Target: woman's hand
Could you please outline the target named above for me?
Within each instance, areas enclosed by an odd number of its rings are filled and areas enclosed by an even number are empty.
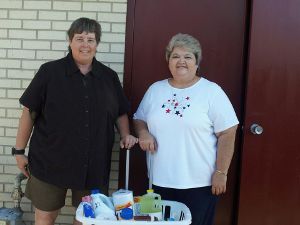
[[[139,144],[142,150],[147,151],[149,151],[153,153],[155,152],[157,148],[157,144],[155,138],[147,131],[142,131],[144,132],[140,132],[139,137]]]
[[[137,142],[138,144],[138,138],[135,137],[129,134],[130,135],[125,135],[125,136],[121,138],[120,143],[120,147],[123,148],[129,149],[133,147]]]
[[[136,119],[137,120],[133,120],[133,125],[134,123],[135,130],[138,135],[139,139],[139,144],[142,150],[147,151],[149,151],[153,153],[157,150],[157,143],[154,137],[154,136],[151,135],[148,129],[147,123],[144,121]]]
[[[212,194],[217,195],[219,195],[225,193],[226,191],[227,175],[226,175],[222,173],[214,172],[214,174],[212,176]]]
[[[15,155],[16,160],[18,168],[19,168],[24,175],[28,178],[30,177],[29,173],[27,169],[28,161],[28,159],[26,155]]]

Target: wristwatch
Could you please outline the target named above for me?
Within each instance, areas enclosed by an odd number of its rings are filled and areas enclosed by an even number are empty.
[[[25,149],[18,149],[18,150],[14,147],[12,147],[12,149],[11,153],[13,156],[16,155],[24,155],[25,151]]]

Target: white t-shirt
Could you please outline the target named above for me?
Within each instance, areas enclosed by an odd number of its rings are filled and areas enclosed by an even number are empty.
[[[238,120],[231,103],[222,89],[216,84],[202,77],[198,82],[188,88],[180,89],[172,87],[167,80],[159,81],[151,85],[145,94],[133,118],[138,119],[147,123],[149,131],[156,139],[158,146],[157,152],[153,156],[152,168],[153,176],[153,184],[164,187],[181,189],[201,187],[211,185],[211,177],[215,169],[217,145],[217,140],[215,133],[223,131],[237,124]]]

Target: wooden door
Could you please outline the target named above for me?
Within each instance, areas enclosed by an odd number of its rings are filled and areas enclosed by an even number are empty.
[[[254,0],[252,8],[249,66],[247,89],[246,109],[242,156],[242,167],[240,191],[238,225],[300,225],[300,149],[299,145],[300,127],[300,90],[300,0]],[[259,135],[251,133],[250,128],[254,124],[259,124],[263,129],[263,133]]]
[[[200,0],[153,0],[149,1],[139,0],[128,0],[128,6],[126,40],[124,89],[132,104],[132,111],[135,111],[149,85],[158,80],[164,79],[170,76],[165,58],[165,48],[170,38],[177,33],[188,33],[199,39],[203,49],[203,59],[200,65],[201,75],[221,85],[232,102],[240,120],[242,119],[243,84],[244,74],[244,50],[245,44],[244,40],[246,27],[245,22],[247,9],[246,0],[230,0],[222,1]],[[239,148],[237,148],[230,172],[227,194],[223,196],[219,204],[216,220],[216,225],[232,225],[237,193],[238,193],[237,185]],[[137,195],[144,194],[148,186],[148,182],[146,174],[145,153],[136,147],[131,153],[130,174],[129,188]],[[121,154],[120,167],[119,186],[124,188],[125,154]]]

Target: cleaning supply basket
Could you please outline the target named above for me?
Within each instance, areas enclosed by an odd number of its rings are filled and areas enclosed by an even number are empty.
[[[174,201],[172,201],[162,200],[162,208],[163,206],[162,218],[164,218],[166,214],[164,214],[166,206],[170,206],[170,213],[172,220],[168,221],[147,221],[125,220],[120,220],[116,221],[110,220],[103,220],[91,218],[84,217],[82,204],[79,205],[76,212],[76,220],[77,220],[83,223],[83,225],[114,225],[118,224],[123,225],[143,225],[147,224],[156,225],[167,225],[171,223],[171,224],[176,225],[187,225],[191,224],[191,215],[190,211],[186,205],[182,203]]]
[[[189,208],[184,204],[179,202],[166,200],[161,200],[162,212],[161,216],[162,220],[158,221],[151,221],[129,220],[106,220],[94,218],[89,218],[84,216],[83,207],[83,202],[79,205],[76,211],[76,219],[84,225],[118,225],[116,224],[125,225],[143,225],[147,224],[152,225],[166,225],[170,224],[177,225],[187,225],[191,224],[192,218]],[[126,186],[126,190],[128,190],[129,170],[129,150],[127,150],[126,159],[126,179],[125,184]],[[152,177],[150,174],[149,188],[153,187],[152,186]],[[137,208],[139,207],[139,203],[135,203]]]

